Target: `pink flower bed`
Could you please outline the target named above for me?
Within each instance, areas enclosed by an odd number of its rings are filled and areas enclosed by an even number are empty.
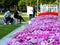
[[[17,32],[16,35],[15,33],[13,38],[9,43],[8,41],[7,45],[60,45],[60,23],[57,19],[59,18],[56,16],[37,16],[39,17],[35,17],[34,20],[32,20],[31,24],[25,29],[21,32]]]

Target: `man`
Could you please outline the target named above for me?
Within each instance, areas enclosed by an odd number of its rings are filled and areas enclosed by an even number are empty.
[[[27,6],[27,14],[29,15],[29,19],[32,19],[33,17],[33,7],[31,6]]]
[[[13,18],[11,18],[11,14],[9,10],[6,11],[8,12],[5,12],[4,16],[5,22],[7,25],[9,21],[9,24],[11,24],[13,20]]]
[[[33,6],[33,17],[35,17],[35,6]]]

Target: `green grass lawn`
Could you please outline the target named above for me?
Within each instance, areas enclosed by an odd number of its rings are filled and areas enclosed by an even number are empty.
[[[20,24],[15,24],[17,25],[0,25],[0,39],[6,35],[11,32],[16,28],[20,26]],[[29,21],[29,18],[27,17],[23,17],[25,21],[25,22]],[[2,19],[1,17],[0,19]],[[18,21],[19,21],[19,20],[18,19]]]
[[[22,12],[22,15],[21,15],[25,21],[29,21],[29,18],[27,14],[25,13],[23,14]],[[4,15],[4,11],[3,13],[0,13],[0,19],[3,19]],[[13,16],[13,12],[11,12],[12,17]]]
[[[7,35],[7,34],[11,32],[15,29],[21,25],[19,24],[15,24],[17,25],[0,25],[0,39]],[[26,15],[26,13],[23,17],[23,18],[25,21],[25,22],[29,21],[29,17],[24,16]],[[0,17],[0,19],[1,20],[4,18],[2,17]],[[0,14],[0,16],[2,15],[3,16],[4,13]],[[19,20],[18,19],[18,21],[19,21]]]
[[[15,29],[21,25],[19,24],[15,24],[17,25],[0,25],[0,39],[5,36],[9,33],[13,31]]]
[[[4,12],[3,12],[1,13],[0,14],[0,15],[4,15]]]
[[[25,22],[29,21],[29,17],[24,17],[22,18],[26,21]],[[0,20],[3,20],[3,17],[0,17]],[[18,20],[19,20],[19,19],[18,18]]]
[[[0,13],[0,15],[4,15],[5,12],[1,12],[3,13]],[[10,13],[13,14],[13,12]]]
[[[20,26],[20,24],[15,24],[17,25],[0,25],[0,39],[6,35],[11,32],[16,28]],[[27,17],[23,17],[25,21],[25,22],[29,21],[29,18]],[[0,19],[2,19],[1,17]],[[18,19],[18,21],[19,21],[19,20]]]
[[[26,22],[29,21],[29,17],[23,17],[23,18]]]

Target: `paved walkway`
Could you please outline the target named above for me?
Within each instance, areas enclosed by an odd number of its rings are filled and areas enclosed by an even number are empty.
[[[23,23],[21,26],[16,29],[6,36],[0,40],[0,45],[6,45],[7,41],[8,42],[13,38],[13,34],[16,34],[14,33],[19,32],[26,28],[28,25],[28,23]]]

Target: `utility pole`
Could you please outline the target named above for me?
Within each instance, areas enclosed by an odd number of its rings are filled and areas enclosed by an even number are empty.
[[[27,8],[28,4],[28,2],[29,1],[25,0],[26,6]]]
[[[37,16],[38,14],[38,0],[37,1]]]
[[[60,22],[60,0],[58,0],[58,19]]]

